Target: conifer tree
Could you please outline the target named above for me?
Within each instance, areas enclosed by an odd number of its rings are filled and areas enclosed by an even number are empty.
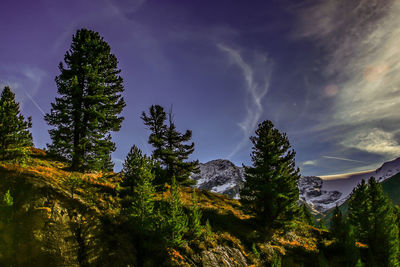
[[[302,219],[307,223],[310,225],[315,225],[313,216],[310,211],[306,204],[302,204],[300,210],[301,208],[301,219]]]
[[[194,172],[198,172],[198,161],[187,161],[188,157],[194,152],[194,143],[188,144],[184,144],[191,140],[192,136],[192,132],[188,130],[183,134],[177,131],[173,118],[172,110],[168,114],[168,126],[165,122],[167,119],[167,115],[162,107],[158,105],[154,105],[150,107],[148,116],[144,111],[142,114],[142,118],[146,126],[148,126],[151,131],[148,143],[154,146],[153,156],[155,159],[160,161],[164,168],[166,182],[171,183],[173,177],[175,177],[177,183],[181,185],[192,185],[196,182],[189,178],[190,174]]]
[[[140,176],[142,173],[142,169],[146,167],[147,167],[146,164],[148,160],[145,156],[142,155],[142,151],[137,147],[133,145],[130,150],[123,164],[123,168],[122,171],[123,175],[123,179],[122,186],[129,186],[132,194],[134,192],[134,188],[140,178]]]
[[[154,179],[154,174],[152,169],[153,161],[145,156],[143,158],[142,165],[137,171],[137,176],[136,180],[133,194],[132,213],[131,212],[132,217],[137,218],[139,223],[140,228],[144,230],[153,230],[154,205],[155,201],[154,197],[155,189],[152,183]]]
[[[369,199],[368,195],[367,186],[363,179],[359,185],[355,188],[354,188],[348,201],[349,211],[348,216],[348,220],[350,224],[354,227],[355,237],[359,242],[366,244],[368,241],[368,234],[370,225],[370,221]]]
[[[168,212],[167,210],[167,215],[168,231],[170,235],[168,240],[170,244],[176,247],[181,247],[184,243],[183,236],[187,233],[188,229],[188,218],[184,211],[181,198],[180,197],[180,191],[175,181],[175,178],[173,177],[170,191],[169,208]]]
[[[271,121],[264,121],[259,125],[255,135],[250,138],[253,144],[253,150],[251,156],[253,167],[245,167],[245,176],[246,180],[243,188],[240,193],[241,201],[244,205],[254,212],[261,223],[268,228],[271,226],[279,226],[293,219],[298,212],[298,201],[299,193],[297,185],[299,177],[299,169],[295,167],[295,152],[290,149],[289,141],[285,133],[281,133],[275,128]]]
[[[368,245],[370,257],[367,259],[368,263],[376,263],[380,266],[399,266],[399,232],[397,222],[397,218],[392,203],[384,193],[381,185],[372,177],[368,182],[368,186],[364,181],[355,188],[352,193],[349,200],[349,214],[348,216],[350,224],[354,225],[355,232],[355,236],[357,240]]]
[[[198,238],[202,235],[203,231],[203,227],[201,224],[202,212],[200,208],[200,206],[197,199],[196,189],[194,187],[192,197],[192,204],[190,216],[190,228],[193,234],[196,238]]]
[[[118,116],[124,107],[125,103],[120,93],[123,92],[123,80],[119,75],[120,71],[117,67],[117,58],[110,51],[110,47],[97,32],[85,29],[79,29],[73,37],[71,47],[64,56],[65,65],[60,62],[59,69],[61,73],[56,78],[59,96],[52,105],[51,112],[45,116],[45,120],[55,128],[48,131],[53,142],[48,146],[51,153],[61,156],[71,161],[72,169],[81,171],[85,169],[100,170],[110,170],[113,165],[109,154],[115,150],[115,145],[111,140],[110,131],[116,131],[120,129],[123,118]]]
[[[356,266],[360,259],[360,255],[358,249],[355,244],[356,241],[354,237],[354,230],[352,226],[346,221],[341,212],[338,206],[336,206],[332,217],[330,230],[335,240],[335,246],[343,251],[342,264],[344,266],[353,267],[351,266]]]
[[[399,232],[396,222],[397,219],[391,202],[383,192],[381,184],[379,183],[372,177],[368,182],[368,186],[370,209],[371,218],[370,223],[370,227],[368,235],[368,244],[374,255],[376,262],[378,262],[384,266],[399,266]]]
[[[343,233],[344,223],[342,214],[338,206],[336,206],[333,213],[331,221],[330,230],[330,231],[335,238],[339,240],[343,239]]]
[[[10,87],[6,86],[3,90],[0,99],[0,155],[3,160],[10,156],[15,156],[20,155],[23,149],[33,145],[32,140],[32,136],[28,129],[32,127],[31,120],[30,116],[26,122],[24,118],[20,113],[19,103],[15,102],[15,94],[12,92]]]

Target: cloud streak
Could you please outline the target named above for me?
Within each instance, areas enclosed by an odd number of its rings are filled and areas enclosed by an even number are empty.
[[[340,157],[328,156],[322,156],[322,158],[329,159],[339,160],[344,161],[355,162],[362,163],[366,163],[363,161],[356,160],[345,158]]]
[[[227,158],[231,158],[239,152],[249,141],[249,137],[254,131],[258,123],[263,112],[262,100],[268,92],[271,78],[272,66],[272,61],[264,54],[255,54],[253,65],[245,61],[239,51],[219,43],[218,48],[222,51],[227,53],[234,64],[238,66],[242,72],[245,82],[245,87],[248,97],[246,104],[246,115],[243,121],[239,122],[238,125],[242,130],[243,136],[241,140],[232,151]],[[257,70],[254,68],[257,67]]]
[[[338,144],[345,149],[355,149],[377,155],[381,155],[386,159],[400,156],[400,145],[396,136],[397,130],[400,126],[400,114],[398,110],[400,103],[400,50],[398,45],[400,41],[400,16],[400,1],[362,0],[350,1],[340,0],[338,1],[314,1],[314,4],[301,9],[296,36],[298,38],[312,39],[323,49],[325,61],[322,70],[322,75],[338,88],[332,96],[333,105],[332,112],[328,113],[317,129],[327,131],[340,127],[348,127],[349,130],[344,133],[342,139]]]

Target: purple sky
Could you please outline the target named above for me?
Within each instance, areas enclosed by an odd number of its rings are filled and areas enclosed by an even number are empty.
[[[204,162],[218,158],[226,158],[238,165],[250,163],[251,144],[248,137],[253,134],[258,122],[267,119],[272,120],[276,127],[287,134],[296,153],[296,161],[303,175],[325,175],[375,168],[384,161],[400,156],[400,74],[400,27],[400,5],[399,1],[369,0],[308,1],[300,6],[296,0],[242,1],[121,0],[71,1],[54,0],[20,1],[1,1],[0,32],[0,86],[10,85],[16,93],[24,115],[33,117],[32,131],[35,145],[41,149],[50,141],[43,115],[49,111],[57,90],[54,79],[59,73],[58,66],[70,44],[75,31],[82,27],[98,31],[110,45],[113,53],[117,56],[124,80],[126,107],[124,111],[125,120],[120,132],[112,134],[118,150],[112,155],[118,171],[131,145],[136,144],[146,153],[151,153],[151,147],[147,144],[148,132],[140,119],[140,113],[153,104],[160,104],[167,108],[173,105],[177,127],[182,131],[191,128],[196,148],[193,158]]]

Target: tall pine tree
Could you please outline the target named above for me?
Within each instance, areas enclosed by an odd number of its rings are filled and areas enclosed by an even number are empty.
[[[399,266],[399,234],[398,225],[396,224],[397,220],[391,200],[384,194],[381,184],[379,183],[372,177],[368,182],[369,202],[370,213],[371,215],[370,226],[368,238],[369,239],[368,244],[374,255],[376,262],[384,266]]]
[[[245,176],[246,180],[243,188],[240,193],[241,201],[244,205],[254,212],[260,223],[267,227],[283,225],[286,221],[290,221],[294,216],[298,214],[298,204],[299,193],[297,185],[299,177],[299,169],[295,167],[295,152],[290,149],[289,141],[285,133],[281,133],[276,129],[271,121],[263,121],[258,127],[256,131],[256,135],[250,138],[253,144],[253,149],[251,157],[253,165],[252,167],[245,167]]]
[[[61,62],[59,66],[60,75],[56,77],[56,82],[60,96],[52,104],[51,112],[45,116],[45,120],[54,128],[49,131],[53,143],[49,147],[50,152],[63,157],[71,161],[73,170],[94,169],[92,170],[109,170],[114,166],[111,162],[110,153],[115,151],[115,145],[111,140],[110,131],[116,131],[120,129],[123,117],[118,116],[124,107],[125,103],[120,93],[123,92],[123,80],[119,75],[120,71],[117,67],[117,58],[110,51],[110,47],[97,32],[85,29],[79,29],[73,37],[71,47],[64,56],[65,67]]]
[[[367,186],[363,179],[359,185],[355,188],[354,188],[348,201],[349,210],[348,217],[349,222],[354,228],[355,233],[355,237],[359,242],[366,243],[368,242],[368,234],[370,223],[371,216],[370,215],[369,204],[369,199],[368,195]]]
[[[10,87],[6,86],[3,90],[0,99],[0,155],[2,159],[6,159],[8,157],[16,156],[21,153],[23,149],[33,145],[32,140],[32,136],[28,129],[32,126],[30,116],[26,122],[24,116],[20,114],[20,110],[19,105],[15,100],[15,94],[12,92]]]
[[[192,137],[192,133],[189,129],[183,134],[177,131],[173,118],[172,109],[168,114],[168,123],[166,125],[167,115],[162,106],[154,105],[150,107],[148,116],[144,111],[142,114],[142,119],[151,132],[148,142],[154,147],[153,156],[155,159],[160,161],[164,168],[165,181],[171,183],[172,181],[172,177],[175,177],[177,183],[181,185],[191,185],[196,182],[189,178],[190,174],[198,171],[198,161],[186,161],[194,151],[194,143],[186,144]]]

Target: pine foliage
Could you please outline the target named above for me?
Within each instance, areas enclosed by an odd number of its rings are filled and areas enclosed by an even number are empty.
[[[306,204],[302,204],[300,208],[301,214],[300,212],[301,218],[304,222],[305,222],[310,225],[315,225],[315,224],[313,216],[310,211]]]
[[[166,216],[168,232],[169,232],[168,243],[175,247],[181,247],[185,244],[184,236],[188,231],[188,218],[184,211],[182,201],[180,197],[180,192],[179,188],[176,183],[173,176],[168,209]]]
[[[194,152],[194,143],[186,144],[192,139],[192,133],[189,129],[183,134],[178,131],[173,120],[173,115],[171,110],[168,114],[168,123],[166,125],[167,115],[163,107],[156,105],[152,105],[149,110],[149,114],[142,113],[142,119],[151,132],[148,142],[150,144],[154,147],[153,157],[161,163],[164,168],[164,179],[159,179],[160,182],[172,183],[172,177],[175,177],[177,183],[181,185],[192,185],[196,182],[192,180],[188,177],[194,172],[198,172],[198,161],[188,161],[189,156]]]
[[[10,157],[18,156],[24,154],[23,151],[25,148],[32,146],[32,136],[28,129],[32,127],[31,118],[30,116],[26,122],[24,116],[20,114],[20,109],[19,104],[15,100],[15,95],[12,91],[10,87],[6,86],[3,90],[0,99],[0,156],[3,160]]]
[[[137,175],[135,183],[133,194],[132,211],[131,216],[137,219],[139,223],[140,228],[146,230],[153,230],[155,225],[153,221],[155,213],[154,212],[154,208],[155,198],[154,200],[155,189],[153,183],[154,178],[154,174],[152,168],[152,160],[144,156],[143,158],[142,165],[137,171]]]
[[[123,175],[123,179],[122,186],[126,186],[130,188],[132,194],[134,192],[134,188],[137,184],[143,173],[143,169],[149,167],[146,165],[148,161],[147,157],[143,156],[141,150],[137,146],[133,145],[130,150],[124,162],[122,171]]]
[[[273,226],[279,226],[292,219],[298,214],[298,205],[299,193],[297,185],[299,177],[299,171],[295,166],[295,152],[290,149],[289,141],[285,133],[281,133],[275,128],[271,121],[264,121],[259,125],[255,135],[250,138],[253,144],[253,150],[251,156],[253,167],[245,167],[245,176],[246,180],[243,188],[240,193],[242,203],[255,213],[260,222],[266,227]]]
[[[61,156],[71,161],[73,170],[110,170],[113,166],[110,155],[115,149],[115,145],[111,140],[110,131],[116,131],[120,129],[123,118],[118,116],[126,104],[119,93],[123,92],[123,80],[119,75],[120,71],[117,67],[117,58],[110,51],[110,47],[97,32],[85,29],[79,29],[73,37],[71,47],[64,56],[65,65],[60,62],[59,69],[61,73],[55,78],[59,95],[52,104],[51,112],[45,116],[45,120],[54,128],[49,131],[52,142],[48,147],[51,153]]]
[[[367,185],[363,179],[360,184],[353,190],[348,202],[349,207],[348,220],[351,225],[353,225],[355,232],[355,236],[358,241],[364,243],[368,243],[368,234],[370,223],[370,211],[368,207],[369,203],[367,188]]]
[[[368,261],[378,263],[379,266],[399,266],[399,232],[396,213],[392,203],[384,193],[381,185],[372,176],[366,184],[363,180],[353,191],[350,197],[349,204],[349,221],[355,228],[355,236],[357,240],[363,242],[368,245],[370,258]]]
[[[203,231],[203,226],[201,225],[202,213],[200,206],[197,199],[196,189],[193,189],[192,200],[192,204],[190,216],[190,227],[191,231],[196,238],[198,238],[202,235]]]

